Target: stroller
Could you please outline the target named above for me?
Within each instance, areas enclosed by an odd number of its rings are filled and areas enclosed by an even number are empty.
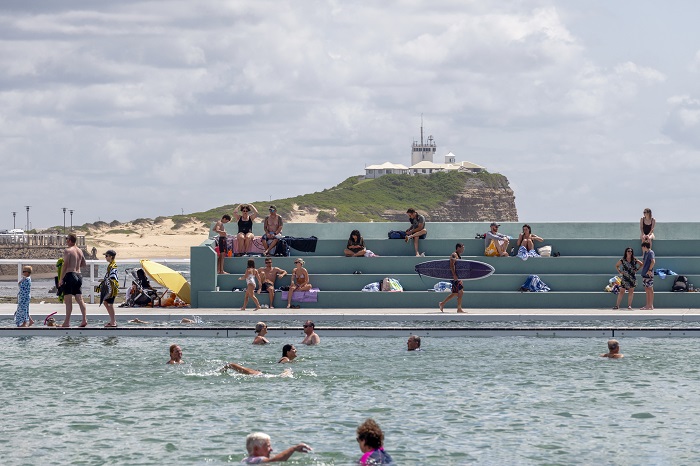
[[[151,285],[143,269],[141,268],[125,268],[124,288],[126,285],[126,281],[129,276],[132,280],[132,284],[131,288],[127,289],[127,293],[126,300],[123,307],[136,307],[157,306],[160,301],[160,297],[155,289]]]

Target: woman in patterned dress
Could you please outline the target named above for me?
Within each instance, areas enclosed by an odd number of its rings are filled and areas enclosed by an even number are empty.
[[[617,262],[616,267],[617,271],[622,275],[620,290],[618,294],[616,305],[612,308],[615,310],[619,308],[625,290],[627,291],[628,297],[628,310],[632,310],[632,305],[634,290],[636,286],[636,273],[643,265],[641,260],[635,258],[632,247],[625,248],[624,256]]]

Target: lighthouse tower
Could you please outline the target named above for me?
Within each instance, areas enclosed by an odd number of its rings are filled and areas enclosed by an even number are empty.
[[[428,161],[433,162],[433,157],[436,151],[436,144],[432,135],[428,136],[427,140],[424,144],[423,127],[423,120],[421,115],[420,143],[414,140],[412,145],[411,166],[423,161]]]

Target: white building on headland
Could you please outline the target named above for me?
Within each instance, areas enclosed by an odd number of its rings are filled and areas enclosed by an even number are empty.
[[[414,141],[412,145],[411,160],[411,166],[407,167],[401,164],[392,163],[388,161],[379,165],[370,165],[365,167],[365,179],[377,178],[386,174],[396,174],[427,175],[438,172],[457,171],[476,173],[487,170],[486,168],[468,161],[457,162],[455,155],[451,152],[444,156],[444,163],[437,163],[433,162],[433,158],[437,150],[436,144],[432,135],[428,136],[427,141],[424,142],[423,131],[423,127],[421,122],[421,132],[420,143]]]

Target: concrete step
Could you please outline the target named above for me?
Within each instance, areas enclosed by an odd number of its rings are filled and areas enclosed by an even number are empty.
[[[471,291],[464,294],[463,308],[482,309],[534,308],[547,309],[607,309],[614,305],[617,296],[604,292],[569,292],[557,291],[542,293],[534,293],[511,291],[492,292],[488,291]],[[407,308],[411,309],[426,308],[437,308],[437,303],[449,294],[426,291],[382,292],[338,291],[320,291],[318,295],[318,303],[300,303],[301,308]],[[227,291],[203,291],[198,294],[198,306],[208,308],[227,308],[232,310],[239,309],[242,305],[244,293]],[[656,308],[700,308],[700,293],[688,293],[656,292],[655,297]],[[636,309],[644,305],[644,292],[635,293],[633,305]],[[280,293],[275,294],[275,307],[284,307]],[[453,298],[445,309],[454,311],[457,301]],[[257,296],[262,304],[270,304],[267,295]],[[630,311],[622,310],[621,317]],[[249,302],[249,308],[255,307]]]
[[[388,276],[399,280],[405,291],[424,291],[430,289],[441,280],[418,275],[414,274],[315,274],[311,275],[311,282],[313,286],[324,291],[360,291],[367,283],[377,282]],[[543,274],[538,276],[553,290],[560,291],[582,291],[601,292],[615,274]],[[463,281],[466,291],[517,291],[524,282],[528,275],[512,274],[495,274],[484,279]],[[238,275],[218,275],[217,286],[224,291],[230,291],[235,288],[241,289],[245,288],[245,282],[238,279]],[[655,283],[655,291],[670,291],[674,280],[671,276],[663,280],[656,276]],[[289,286],[291,277],[287,276],[276,280],[276,287]],[[691,283],[700,285],[700,275],[688,276]],[[636,292],[643,292],[642,281],[638,276]]]
[[[497,274],[537,275],[556,274],[616,274],[615,265],[619,257],[615,256],[599,257],[576,256],[533,258],[523,261],[516,257],[503,257],[463,256],[464,259],[480,261],[493,265]],[[381,274],[385,276],[414,273],[414,265],[431,260],[446,259],[446,256],[428,256],[424,257],[406,256],[384,256],[368,258],[359,257],[319,256],[303,257],[309,275],[320,274],[350,274],[357,270],[365,274]],[[656,268],[667,268],[684,275],[700,275],[700,257],[687,257],[681,256],[667,257],[657,257]],[[247,257],[240,258],[226,258],[224,268],[228,273],[242,275],[247,265]],[[293,269],[295,257],[275,257],[272,264],[289,272]],[[255,258],[256,267],[261,267],[265,264],[263,258]]]

